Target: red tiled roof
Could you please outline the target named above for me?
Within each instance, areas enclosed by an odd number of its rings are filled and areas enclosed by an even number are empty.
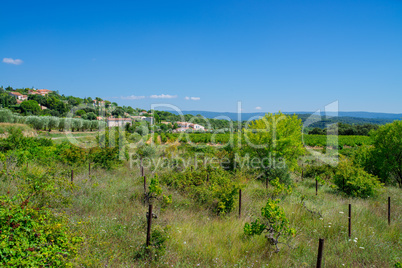
[[[10,94],[18,96],[22,96],[24,95],[18,92],[10,92]]]

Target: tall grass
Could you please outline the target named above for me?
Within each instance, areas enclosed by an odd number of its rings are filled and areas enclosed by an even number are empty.
[[[154,226],[158,225],[169,228],[169,236],[166,253],[152,261],[135,259],[136,254],[145,242],[147,206],[143,204],[143,180],[139,176],[139,170],[122,167],[115,171],[93,170],[90,178],[86,169],[76,170],[74,181],[75,188],[71,193],[71,205],[63,209],[69,218],[71,227],[82,235],[85,239],[75,263],[77,267],[311,267],[315,265],[319,238],[325,238],[324,259],[324,267],[392,267],[398,260],[402,262],[401,211],[402,197],[398,188],[386,188],[379,196],[366,199],[352,199],[341,195],[328,186],[321,186],[316,197],[314,181],[310,179],[298,182],[290,195],[280,197],[280,203],[290,221],[291,226],[297,229],[297,234],[287,245],[281,244],[279,253],[273,253],[274,249],[267,242],[265,236],[247,237],[243,235],[243,225],[259,215],[261,207],[265,205],[267,198],[271,196],[272,191],[259,181],[249,180],[243,192],[243,216],[239,219],[236,211],[224,217],[218,216],[206,208],[201,207],[173,189],[163,188],[164,194],[172,194],[173,202],[164,210],[157,206],[155,212],[159,218],[153,220]],[[16,194],[18,190],[16,186],[17,181],[3,180],[0,184],[0,194]],[[347,210],[351,202],[353,214],[352,239],[348,239],[348,225]],[[388,227],[387,218],[387,196],[392,198],[392,223]],[[311,213],[306,208],[320,213]],[[59,167],[65,169],[69,167]]]

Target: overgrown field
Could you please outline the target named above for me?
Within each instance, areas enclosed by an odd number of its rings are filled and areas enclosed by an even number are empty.
[[[91,176],[83,169],[75,173],[73,189],[64,195],[68,202],[60,205],[57,196],[46,200],[54,211],[65,211],[69,227],[84,240],[72,262],[75,267],[99,267],[107,265],[113,267],[198,267],[310,267],[315,265],[319,238],[325,238],[324,265],[330,267],[392,267],[397,261],[401,261],[401,210],[402,200],[399,188],[387,187],[378,197],[368,199],[348,198],[340,194],[327,185],[321,186],[316,197],[314,180],[310,178],[298,181],[294,186],[291,194],[276,196],[281,200],[280,204],[288,218],[291,227],[296,229],[296,235],[289,240],[288,245],[280,244],[280,253],[274,253],[274,248],[268,244],[265,236],[249,237],[244,235],[243,226],[258,216],[267,199],[273,196],[274,187],[265,188],[265,184],[250,177],[245,178],[243,191],[242,218],[238,218],[238,203],[237,195],[233,211],[223,216],[219,216],[209,208],[173,188],[163,185],[163,193],[171,196],[172,202],[164,207],[156,205],[155,208],[158,218],[153,220],[154,228],[167,238],[163,245],[165,252],[156,251],[152,254],[161,254],[150,260],[141,258],[142,250],[146,237],[146,214],[148,206],[143,203],[143,179],[139,176],[139,170],[122,167],[112,172],[106,172],[98,169],[92,171]],[[0,190],[0,195],[14,195],[18,193],[18,181],[2,180]],[[348,238],[348,203],[352,204],[352,238]],[[392,221],[389,227],[387,221],[387,199],[389,195],[392,201]],[[63,178],[67,183],[71,177],[64,175]],[[15,170],[16,174],[23,173],[20,168]],[[64,174],[70,174],[67,169]]]
[[[9,129],[7,137],[0,140],[0,266],[47,267],[315,267],[319,238],[325,239],[323,267],[400,267],[402,260],[402,202],[400,178],[396,172],[399,163],[395,157],[402,149],[399,139],[391,136],[402,132],[402,122],[383,126],[372,134],[370,146],[364,143],[350,151],[343,149],[328,155],[337,165],[330,165],[318,154],[309,154],[301,142],[301,123],[296,117],[288,116],[281,122],[276,121],[276,133],[256,131],[266,124],[258,121],[251,126],[255,131],[245,132],[250,142],[231,146],[198,146],[184,142],[169,142],[169,135],[136,135],[112,129],[94,134],[91,141],[72,143],[70,141],[24,136],[21,129]],[[146,245],[148,216],[152,219],[149,245]],[[351,236],[348,235],[348,209],[351,203]],[[388,225],[388,197],[391,202],[391,217]],[[147,216],[151,204],[153,213]]]

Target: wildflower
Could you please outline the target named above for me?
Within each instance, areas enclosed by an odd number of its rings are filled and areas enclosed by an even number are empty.
[[[360,249],[364,249],[364,247],[359,247]]]
[[[186,241],[184,241],[184,244],[186,244]]]
[[[338,212],[341,214],[344,214],[344,212],[342,211]],[[343,265],[344,265],[344,264],[343,263]]]

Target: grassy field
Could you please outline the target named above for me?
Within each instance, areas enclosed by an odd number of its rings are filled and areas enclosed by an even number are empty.
[[[316,195],[314,178],[301,178],[299,170],[291,173],[291,193],[274,194],[278,188],[255,179],[258,175],[252,168],[236,172],[224,171],[210,180],[205,176],[214,172],[200,167],[203,160],[199,158],[198,167],[189,167],[182,177],[175,177],[177,171],[162,167],[156,169],[145,168],[148,193],[151,179],[158,173],[163,194],[171,197],[171,203],[153,202],[157,218],[153,219],[152,232],[165,250],[144,253],[146,234],[148,205],[144,200],[144,183],[139,167],[130,166],[128,161],[121,161],[110,167],[101,165],[117,155],[110,154],[113,148],[107,148],[90,155],[99,158],[89,158],[82,149],[55,145],[43,145],[38,149],[33,138],[25,138],[20,134],[19,139],[4,139],[4,148],[11,148],[2,155],[3,162],[0,171],[0,196],[16,196],[33,187],[35,195],[30,202],[33,207],[45,206],[58,216],[65,215],[68,220],[68,227],[83,240],[73,261],[73,267],[315,267],[319,238],[325,238],[324,257],[324,267],[395,267],[395,263],[402,262],[402,197],[400,188],[388,187],[381,188],[378,195],[365,198],[351,198],[335,189],[332,179],[322,176],[327,181],[321,181]],[[270,245],[265,235],[249,237],[244,234],[244,226],[258,217],[269,198],[278,198],[290,225],[297,233],[289,240],[281,240],[279,253],[275,253],[275,247]],[[176,155],[193,164],[195,154],[192,147],[178,142],[155,147],[154,158]],[[74,138],[89,145],[95,143],[96,132],[75,133],[70,139],[63,132],[37,132],[40,137],[51,138],[56,143]],[[223,198],[217,194],[221,185],[227,189],[235,189],[234,209],[226,214],[217,215],[216,207]],[[307,154],[298,158],[299,166],[320,165],[319,161],[313,161],[316,156]],[[348,204],[352,204],[352,237],[348,237]],[[237,181],[242,189],[242,213],[239,219],[237,187]],[[207,151],[213,156],[224,157],[223,150],[210,146]],[[387,221],[387,197],[391,197],[391,225]],[[14,150],[14,143],[24,139],[30,142],[21,143],[19,151]],[[141,140],[151,142],[151,135],[145,135]],[[92,170],[89,176],[88,161],[93,161]],[[74,181],[70,183],[71,169],[74,169]],[[162,137],[155,136],[156,143],[161,143]],[[356,150],[357,146],[340,150]],[[214,179],[224,181],[220,186]],[[180,178],[177,182],[168,178]],[[5,146],[7,140],[12,146]],[[40,139],[48,144],[53,142]],[[200,202],[205,197],[206,202]]]
[[[164,193],[172,195],[173,202],[164,210],[159,207],[153,209],[159,218],[153,220],[154,227],[166,228],[169,238],[166,243],[166,253],[153,261],[135,259],[146,238],[146,218],[147,206],[142,203],[143,189],[143,181],[139,176],[139,170],[122,167],[116,171],[93,170],[90,178],[86,170],[77,171],[74,180],[74,189],[71,193],[71,203],[66,210],[72,228],[82,235],[85,239],[75,263],[77,267],[244,267],[311,267],[315,265],[319,238],[325,238],[324,267],[392,267],[397,261],[401,261],[402,243],[402,217],[400,208],[402,204],[400,189],[387,187],[377,198],[359,199],[347,198],[337,193],[328,185],[320,186],[317,197],[315,193],[315,184],[312,179],[297,180],[292,193],[281,197],[281,205],[289,219],[292,227],[296,228],[297,234],[287,245],[281,244],[279,253],[275,253],[263,235],[255,237],[244,237],[243,232],[244,223],[252,221],[273,191],[265,189],[264,183],[250,179],[243,190],[242,218],[238,218],[237,211],[225,216],[217,216],[209,210],[201,207],[186,196],[164,186]],[[13,181],[1,181],[0,194],[17,191]],[[352,204],[353,218],[352,239],[348,238],[348,203]],[[387,226],[387,199],[389,195],[392,201],[392,224]],[[309,212],[306,208],[319,212],[322,216]]]
[[[0,123],[0,135],[7,135],[11,128],[15,129],[19,129],[23,132],[25,136],[36,136],[37,134],[35,130],[31,127],[27,125],[23,124],[9,123]]]

